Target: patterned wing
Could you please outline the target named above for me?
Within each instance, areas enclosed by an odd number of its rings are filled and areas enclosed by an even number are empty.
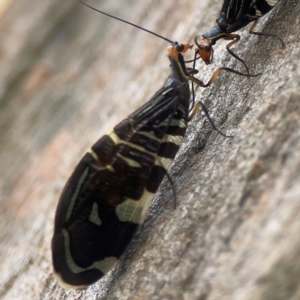
[[[99,139],[92,147],[90,152],[85,154],[68,181],[59,201],[55,221],[55,230],[52,242],[53,263],[56,275],[62,286],[67,287],[82,288],[98,280],[114,266],[126,248],[138,226],[142,221],[155,194],[169,166],[174,158],[185,133],[188,114],[189,96],[189,88],[187,84],[170,77],[167,83],[149,102],[120,123],[108,134]]]
[[[217,22],[218,26],[226,32],[230,33],[236,31],[241,28],[245,26],[249,23],[261,17],[270,11],[276,4],[280,0],[225,0],[219,17],[217,18]]]

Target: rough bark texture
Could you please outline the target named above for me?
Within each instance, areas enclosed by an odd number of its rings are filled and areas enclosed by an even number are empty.
[[[233,49],[245,59],[252,73],[264,72],[261,77],[248,79],[236,75],[222,73],[213,86],[206,89],[197,88],[196,98],[205,102],[217,126],[235,138],[227,139],[214,132],[204,115],[199,112],[190,124],[185,140],[170,171],[176,186],[178,202],[177,209],[173,210],[173,197],[168,180],[164,182],[145,222],[119,265],[108,275],[85,291],[66,291],[59,287],[52,275],[50,244],[52,235],[54,214],[58,198],[68,177],[86,149],[110,128],[150,98],[163,84],[170,69],[166,54],[167,43],[146,33],[100,15],[86,8],[77,1],[43,0],[19,0],[13,2],[0,19],[0,96],[0,171],[1,210],[0,216],[0,299],[193,299],[197,300],[232,299],[258,299],[273,300],[300,299],[300,125],[300,4],[298,0],[281,0],[271,13],[261,19],[257,29],[278,34],[286,41],[286,49],[282,50],[276,39],[250,36],[245,28],[241,31],[242,39]],[[221,6],[220,1],[174,1],[93,1],[93,5],[173,39],[192,42],[194,36],[205,32],[212,26]],[[227,66],[243,71],[243,66],[225,51],[225,43],[221,42],[215,49],[215,61],[212,66],[196,65],[200,72],[197,76],[206,81],[217,66]]]

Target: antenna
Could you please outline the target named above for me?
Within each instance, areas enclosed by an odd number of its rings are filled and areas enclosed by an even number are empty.
[[[151,31],[130,22],[117,17],[102,11],[95,8],[89,5],[81,0],[79,0],[80,2],[91,9],[100,13],[107,16],[122,22],[126,24],[130,25],[134,27],[142,30],[149,33],[166,41],[170,43],[171,44],[175,44],[175,42],[171,41],[171,40],[164,37]]]

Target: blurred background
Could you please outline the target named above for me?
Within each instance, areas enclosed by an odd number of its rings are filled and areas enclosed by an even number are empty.
[[[196,98],[206,103],[217,126],[235,138],[228,140],[214,133],[203,114],[198,114],[191,123],[184,143],[170,174],[174,180],[179,199],[177,211],[172,210],[172,194],[166,181],[150,213],[147,229],[140,230],[128,264],[121,270],[117,270],[84,292],[65,291],[59,287],[53,277],[50,248],[56,204],[66,181],[87,149],[108,130],[148,100],[164,83],[169,73],[169,63],[166,57],[168,43],[146,33],[96,13],[74,0],[59,1],[55,0],[0,0],[0,266],[0,299],[249,299],[300,299],[300,244],[299,240],[300,218],[300,135],[299,72],[300,10],[298,0],[282,0],[258,25],[259,30],[278,34],[288,45],[283,51],[274,39],[248,36],[248,27],[241,31],[242,39],[235,47],[235,51],[246,60],[252,73],[264,72],[260,78],[249,79],[223,73],[213,86],[207,89],[197,89]],[[212,27],[221,7],[220,1],[157,0],[105,1],[90,0],[90,5],[135,23],[173,40],[193,43],[194,36],[202,34]],[[198,62],[199,78],[206,82],[217,66],[227,66],[243,71],[243,67],[225,52],[225,43],[215,46],[215,65],[207,66]],[[192,50],[187,59],[194,56]]]

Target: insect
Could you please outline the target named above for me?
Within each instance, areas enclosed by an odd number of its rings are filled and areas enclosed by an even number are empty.
[[[267,33],[257,32],[253,32],[259,18],[266,14],[277,4],[279,0],[224,0],[224,2],[220,14],[216,20],[217,25],[203,35],[199,43],[198,41],[198,37],[195,37],[195,42],[198,47],[198,53],[202,59],[207,64],[211,64],[213,57],[213,50],[212,46],[220,39],[232,40],[226,47],[227,51],[244,65],[249,75],[249,70],[244,60],[234,53],[230,48],[240,40],[240,35],[232,33],[253,22],[253,23],[249,30],[250,34],[276,37],[281,43],[283,48],[285,45],[282,39],[276,35]]]
[[[156,192],[179,148],[185,133],[188,120],[190,97],[190,92],[188,82],[190,76],[186,69],[182,54],[189,49],[191,45],[174,43],[168,50],[168,56],[171,62],[172,74],[162,88],[145,104],[127,118],[114,127],[112,131],[98,140],[84,156],[75,169],[68,181],[60,198],[56,213],[54,234],[52,242],[52,249],[54,269],[57,277],[62,286],[69,288],[83,288],[97,281],[115,265],[131,240],[134,233],[143,219]]]
[[[247,67],[247,74],[238,71],[230,68],[225,67],[221,67],[217,69],[216,69],[210,79],[207,83],[202,82],[201,80],[194,77],[189,79],[201,87],[207,87],[211,85],[216,79],[219,75],[222,70],[229,72],[234,73],[241,76],[250,77],[256,77],[261,75],[261,73],[255,74],[249,74],[249,71]],[[170,43],[171,44],[173,44],[173,41],[153,32],[142,27],[112,15],[97,9],[89,5],[81,0],[79,0],[80,2],[89,8],[104,15],[130,25],[137,28],[147,32],[164,40]],[[198,51],[200,55],[200,46],[197,41],[197,37],[196,36],[195,41],[196,43],[199,48]],[[193,62],[194,60],[190,61],[185,61],[188,62]]]
[[[55,275],[61,285],[66,288],[84,288],[98,280],[114,267],[130,242],[138,227],[142,222],[160,184],[165,176],[170,179],[167,171],[178,151],[186,130],[187,123],[195,114],[199,107],[197,104],[189,118],[190,95],[189,80],[201,85],[203,83],[194,77],[196,70],[186,68],[183,56],[192,46],[167,40],[171,44],[168,48],[168,57],[170,61],[172,73],[162,88],[143,106],[113,128],[113,130],[99,139],[83,157],[69,179],[60,197],[55,216],[54,233],[52,240],[52,257]],[[208,117],[214,128],[218,131],[212,122],[203,106]]]

